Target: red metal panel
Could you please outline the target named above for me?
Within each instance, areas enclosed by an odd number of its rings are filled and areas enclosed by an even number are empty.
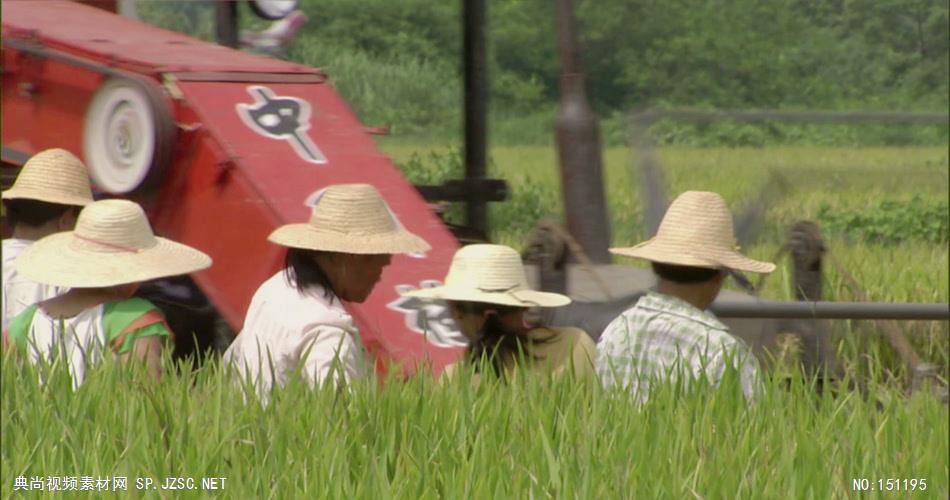
[[[430,357],[436,370],[457,357],[460,349],[436,348],[420,334],[407,328],[407,316],[391,307],[398,300],[397,285],[420,286],[423,281],[442,279],[458,243],[430,210],[424,201],[385,156],[381,154],[345,103],[325,84],[264,84],[275,97],[300,99],[311,107],[309,130],[302,131],[326,157],[326,164],[309,162],[286,140],[267,137],[247,124],[239,114],[238,105],[256,103],[250,90],[253,85],[215,82],[179,82],[186,106],[194,111],[203,130],[195,131],[193,152],[182,151],[160,201],[153,209],[156,226],[168,235],[209,252],[215,259],[215,266],[195,277],[220,309],[238,327],[243,321],[243,314],[256,287],[278,267],[284,249],[266,242],[267,234],[282,223],[307,221],[310,210],[304,202],[317,190],[335,183],[365,182],[377,186],[402,224],[428,241],[433,248],[423,258],[396,256],[367,302],[348,306],[360,326],[366,347],[410,368],[423,359]]]
[[[14,49],[3,48],[2,102],[2,141],[4,146],[29,154],[52,147],[60,147],[71,151],[78,155],[82,155],[82,129],[86,108],[90,99],[102,80],[101,76],[60,62],[32,57]]]
[[[318,73],[315,69],[306,66],[236,51],[125,18],[96,8],[70,1],[50,0],[4,0],[0,6],[2,14],[3,37],[32,35],[48,47],[91,58],[118,67],[149,74],[170,71],[289,73]]]
[[[157,232],[199,248],[213,256],[216,265],[194,277],[231,326],[240,330],[252,294],[261,283],[280,267],[284,249],[265,241],[267,234],[282,223],[306,221],[310,211],[303,202],[317,190],[334,183],[367,182],[377,186],[403,225],[428,241],[434,249],[422,257],[396,256],[367,302],[348,306],[361,329],[365,346],[382,361],[401,363],[410,371],[421,361],[430,359],[436,372],[460,355],[460,348],[437,347],[408,325],[411,316],[399,310],[397,286],[414,286],[443,277],[458,243],[386,157],[380,153],[350,110],[327,84],[313,82],[273,83],[275,74],[318,75],[318,70],[219,47],[71,2],[5,0],[2,4],[3,37],[33,39],[51,52],[59,51],[107,65],[158,77],[161,72],[243,73],[249,81],[268,81],[258,85],[228,81],[179,81],[184,98],[174,103],[174,118],[181,128],[174,152],[174,161],[159,193],[153,199],[138,199],[146,208]],[[79,66],[25,54],[12,46],[3,47],[2,99],[2,146],[28,154],[50,147],[64,147],[81,155],[83,123],[88,103],[103,78],[93,65]],[[298,105],[309,108],[308,129],[294,131],[298,148],[285,136],[266,135],[239,114],[238,104],[254,105],[266,96],[298,99]],[[50,19],[69,19],[60,24]]]

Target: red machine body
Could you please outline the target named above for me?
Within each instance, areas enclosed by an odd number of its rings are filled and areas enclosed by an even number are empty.
[[[235,331],[239,331],[254,290],[282,266],[284,250],[265,239],[280,224],[305,221],[309,216],[308,198],[330,184],[359,182],[373,184],[379,189],[403,226],[426,239],[433,249],[424,255],[395,257],[367,302],[347,305],[361,329],[362,339],[381,367],[395,362],[409,372],[427,359],[436,373],[460,354],[458,343],[437,334],[447,328],[446,311],[430,304],[411,304],[400,298],[399,289],[431,285],[444,275],[458,243],[417,192],[378,149],[350,109],[327,82],[319,69],[249,54],[194,39],[73,2],[5,0],[2,4],[2,141],[4,166],[17,165],[37,151],[52,147],[66,148],[89,161],[83,138],[90,104],[98,89],[111,79],[125,78],[149,89],[170,120],[169,161],[160,181],[150,193],[129,195],[145,206],[157,233],[201,249],[213,257],[214,266],[192,277]],[[280,114],[293,107],[299,114],[295,130],[281,129]],[[264,117],[253,114],[279,101],[277,115]]]

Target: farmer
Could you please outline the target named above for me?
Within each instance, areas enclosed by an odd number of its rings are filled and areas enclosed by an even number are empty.
[[[366,184],[346,184],[329,186],[319,194],[308,223],[289,224],[278,228],[267,239],[287,248],[285,267],[262,284],[255,294],[248,310],[243,329],[225,353],[224,359],[234,365],[242,379],[252,383],[264,402],[275,385],[283,385],[296,370],[301,369],[303,377],[312,386],[329,379],[341,384],[367,375],[368,367],[357,327],[344,306],[344,302],[361,303],[367,299],[393,255],[428,251],[430,247],[423,239],[405,230],[397,220],[376,188]]]
[[[131,297],[140,282],[161,277],[191,273],[211,266],[211,258],[195,249],[154,235],[141,206],[126,200],[104,200],[91,203],[80,212],[75,230],[51,235],[36,242],[21,255],[16,264],[19,273],[39,283],[70,288],[68,292],[32,305],[11,320],[10,328],[3,331],[3,346],[25,353],[34,364],[42,359],[52,362],[57,357],[64,357],[76,388],[83,382],[88,368],[102,359],[102,350],[109,349],[123,364],[132,358],[144,362],[150,375],[160,378],[160,359],[164,338],[172,335],[160,311],[145,299]]]
[[[73,229],[80,209],[93,201],[86,166],[75,156],[64,149],[49,149],[36,154],[28,160],[21,170],[12,188],[2,193],[2,200],[6,214],[12,228],[12,238],[2,240],[3,278],[2,301],[2,329],[8,328],[9,320],[31,305],[59,294],[66,290],[30,281],[16,271],[15,263],[19,255],[35,241],[52,234]]]
[[[594,344],[587,334],[580,329],[553,327],[529,329],[523,316],[529,307],[558,307],[570,303],[570,298],[559,294],[532,290],[528,286],[520,255],[512,248],[500,245],[474,244],[459,249],[454,256],[443,286],[414,290],[403,295],[423,298],[446,300],[462,332],[470,341],[464,360],[474,363],[474,370],[488,368],[496,375],[503,376],[520,362],[527,362],[533,370],[549,370],[559,374],[572,369],[581,377],[593,375]],[[447,366],[443,376],[452,378],[458,371],[458,365]]]
[[[728,328],[707,309],[717,296],[722,286],[726,269],[767,274],[775,269],[774,264],[752,260],[738,253],[734,238],[731,214],[722,198],[717,193],[690,191],[679,196],[668,209],[655,237],[634,247],[610,249],[612,253],[650,261],[658,280],[657,287],[607,326],[598,343],[597,374],[605,386],[619,385],[633,391],[643,401],[649,397],[651,380],[707,377],[711,383],[718,384],[729,364],[737,368],[744,394],[751,398],[760,382],[759,367],[749,348],[741,340],[730,335]]]

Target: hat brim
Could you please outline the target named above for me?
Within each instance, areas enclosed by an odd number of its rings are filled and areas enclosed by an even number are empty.
[[[477,289],[447,286],[418,289],[400,295],[410,297],[455,301],[477,302],[517,307],[560,307],[570,303],[571,299],[564,295],[527,289],[504,292],[485,292]]]
[[[380,234],[368,234],[364,235],[350,234],[321,230],[309,224],[301,223],[284,225],[278,228],[269,235],[268,240],[283,246],[313,250],[357,254],[403,254],[425,252],[431,249],[430,245],[423,239],[407,231],[400,229]]]
[[[16,270],[28,278],[42,284],[73,288],[98,288],[140,282],[163,277],[187,274],[211,267],[212,259],[202,252],[182,244],[162,238],[156,238],[157,244],[153,247],[135,252],[95,252],[73,248],[70,244],[73,240],[72,232],[63,232],[46,237],[29,246],[16,260]]]
[[[645,243],[632,247],[622,247],[608,249],[613,254],[641,259],[653,262],[676,265],[710,268],[724,267],[742,272],[767,273],[773,272],[776,266],[772,263],[754,260],[733,251],[702,251],[677,245],[664,244],[655,240],[649,240]]]
[[[36,191],[12,188],[4,191],[0,195],[5,200],[25,199],[30,200],[34,200],[56,204],[83,207],[93,202],[94,200],[82,197],[51,193],[38,192]]]

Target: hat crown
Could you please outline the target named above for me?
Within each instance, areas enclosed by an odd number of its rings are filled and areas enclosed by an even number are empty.
[[[704,246],[714,249],[733,249],[736,245],[732,216],[723,198],[718,193],[699,191],[687,191],[675,199],[667,211],[657,231],[656,239],[671,243],[681,243],[691,247]]]
[[[111,199],[94,202],[81,211],[73,234],[74,238],[71,244],[74,248],[101,253],[133,252],[154,247],[158,242],[143,210],[138,204],[127,200]]]
[[[329,187],[317,196],[310,220],[310,225],[322,230],[352,235],[373,235],[397,231],[399,225],[382,196],[374,186],[367,184],[343,184]]]
[[[10,190],[4,194],[10,197],[32,199],[68,205],[85,205],[93,201],[87,168],[79,158],[65,149],[55,148],[42,151],[34,155],[25,163]]]
[[[445,285],[451,287],[468,288],[477,289],[481,291],[504,291],[524,289],[528,288],[527,281],[520,255],[512,248],[500,245],[484,244],[474,244],[462,248],[456,252],[445,280]]]

